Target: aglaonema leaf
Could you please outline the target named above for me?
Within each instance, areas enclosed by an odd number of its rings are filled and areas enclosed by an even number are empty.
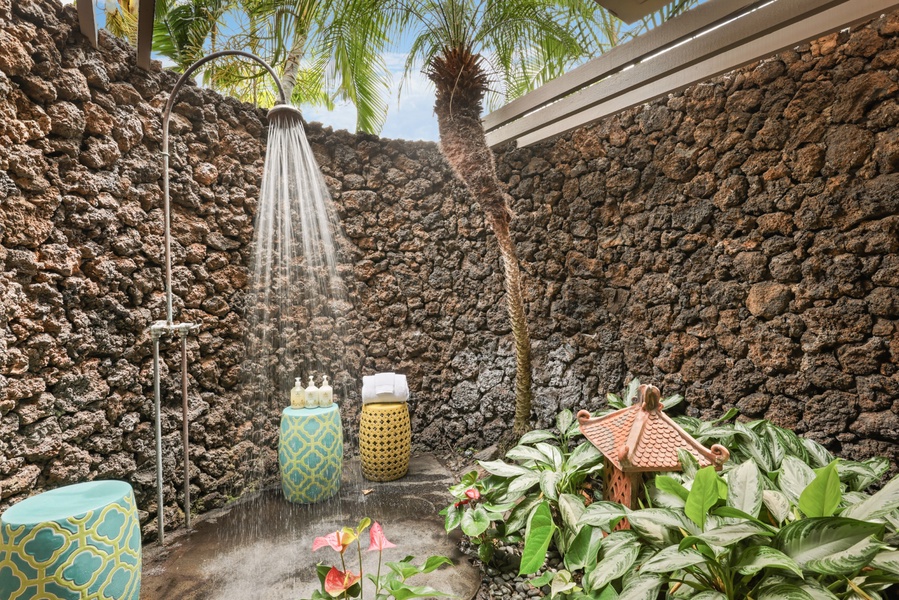
[[[567,459],[566,463],[568,467],[575,469],[584,469],[592,467],[599,463],[602,459],[602,455],[591,443],[582,443],[575,448]]]
[[[580,570],[596,564],[598,553],[603,540],[603,532],[600,528],[585,526],[582,527],[569,546],[563,557],[566,568],[572,571]]]
[[[756,535],[769,537],[775,535],[769,529],[753,521],[744,521],[731,524],[727,524],[701,534],[699,537],[710,545],[719,546],[729,546],[742,540]]]
[[[815,478],[815,473],[806,463],[792,456],[786,455],[781,465],[781,471],[777,481],[779,488],[787,497],[793,506],[798,506],[801,493],[808,487]]]
[[[540,479],[537,473],[526,469],[527,472],[511,480],[508,487],[508,495],[512,497],[523,494],[539,483]]]
[[[780,525],[789,517],[791,508],[790,502],[784,494],[775,490],[763,490],[763,502],[771,515]]]
[[[735,566],[739,573],[746,575],[753,575],[766,568],[773,568],[787,570],[802,578],[802,570],[796,561],[774,548],[769,546],[760,546],[751,546],[739,555],[739,559]]]
[[[689,492],[680,482],[669,476],[665,475],[657,475],[655,478],[655,485],[658,489],[674,495],[680,498],[682,500],[686,502]]]
[[[679,550],[677,546],[671,546],[658,552],[647,561],[641,565],[640,571],[644,573],[670,573],[676,571],[705,562],[708,559],[703,554],[694,549],[690,548]]]
[[[583,498],[579,496],[571,494],[561,494],[558,499],[558,506],[560,515],[565,526],[570,529],[576,531],[579,527],[579,522],[586,509]]]
[[[510,460],[514,460],[519,462],[534,461],[539,464],[547,463],[547,457],[541,452],[532,446],[522,445],[518,445],[509,450],[506,454],[506,458]]]
[[[899,550],[894,550],[890,551],[880,551],[872,560],[870,566],[887,572],[895,575],[899,575]]]
[[[533,510],[542,500],[539,494],[535,493],[527,496],[513,508],[506,520],[506,529],[507,533],[514,533],[526,528],[528,518]]]
[[[716,504],[719,498],[718,487],[718,476],[713,467],[709,466],[697,471],[693,484],[686,501],[684,512],[699,528],[703,529],[710,509]]]
[[[587,525],[602,528],[608,530],[625,516],[625,510],[621,505],[610,502],[601,501],[595,502],[586,508],[579,521],[579,525]]]
[[[558,500],[558,490],[557,488],[561,475],[558,471],[547,470],[541,472],[539,476],[539,483],[542,493],[548,498],[552,500]]]
[[[833,461],[827,466],[819,470],[815,478],[802,492],[799,497],[799,508],[807,517],[827,517],[832,516],[839,505],[841,498],[841,492],[839,475],[836,466],[837,461]]]
[[[633,530],[652,546],[659,548],[678,543],[678,540],[682,539],[684,531],[690,534],[696,534],[700,533],[698,526],[680,511],[669,509],[651,508],[634,511],[630,511],[627,515],[628,520]]]
[[[727,505],[740,510],[754,517],[758,517],[763,501],[762,475],[753,461],[748,461],[727,473],[728,489]]]
[[[545,563],[545,556],[555,530],[550,507],[548,502],[542,501],[534,510],[529,517],[525,536],[525,542],[519,572],[519,576],[534,573]]]
[[[899,477],[895,477],[880,490],[867,499],[844,510],[841,514],[845,517],[862,520],[869,520],[879,518],[899,508]]]
[[[524,434],[519,440],[519,444],[532,444],[550,439],[555,439],[556,437],[554,434],[546,430],[533,430]]]
[[[839,598],[826,587],[823,584],[812,578],[808,578],[802,583],[797,583],[797,585],[811,596],[815,600],[839,600]]]
[[[693,454],[683,449],[678,449],[677,452],[679,462],[682,468],[685,481],[689,481],[694,478],[699,469],[698,462]]]
[[[880,539],[884,528],[880,524],[839,517],[815,517],[796,521],[782,528],[775,537],[776,547],[799,564],[802,569],[828,575],[850,575],[867,565],[885,545]]]
[[[691,596],[691,600],[727,600],[727,596],[719,592],[712,590],[705,590],[695,595]]]
[[[493,461],[478,461],[481,467],[485,469],[489,473],[503,477],[511,478],[530,473],[528,468],[517,465],[509,464],[499,460]]]
[[[627,583],[618,596],[619,600],[656,600],[664,580],[661,575],[651,574],[642,574],[628,580]]]
[[[801,588],[795,585],[786,583],[782,583],[764,589],[757,595],[758,600],[815,600],[810,594]]]
[[[635,538],[613,538],[609,535],[609,548],[603,543],[603,557],[596,566],[584,579],[583,585],[586,591],[593,591],[600,590],[611,582],[621,577],[631,569],[640,553],[640,542]]]
[[[573,415],[572,411],[568,409],[564,409],[557,414],[556,421],[556,426],[560,433],[564,434],[568,431],[573,421]]]

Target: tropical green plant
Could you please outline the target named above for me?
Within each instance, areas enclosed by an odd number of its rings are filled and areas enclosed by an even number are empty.
[[[314,538],[312,552],[328,546],[340,554],[341,568],[320,563],[316,568],[322,589],[314,591],[310,600],[329,600],[333,598],[364,598],[363,578],[367,578],[374,586],[375,600],[388,600],[392,598],[398,600],[451,595],[427,586],[410,585],[407,581],[411,576],[429,573],[450,562],[449,558],[437,556],[430,557],[421,565],[413,565],[413,557],[408,556],[397,562],[387,562],[388,572],[381,574],[383,551],[396,546],[388,541],[379,523],[363,518],[356,528],[345,527],[328,535]],[[361,539],[365,529],[369,529],[370,544],[368,551],[378,551],[378,567],[375,575],[363,573]],[[354,574],[347,566],[345,554],[355,543],[357,552],[359,572]]]
[[[456,501],[443,510],[447,532],[459,526],[478,548],[480,557],[487,563],[491,560],[495,543],[525,541],[521,573],[532,573],[542,565],[546,551],[552,541],[564,552],[587,543],[589,539],[577,538],[580,528],[576,522],[586,502],[593,502],[594,479],[602,468],[602,456],[590,443],[578,443],[582,436],[570,410],[564,410],[557,415],[556,430],[533,430],[523,435],[518,444],[507,452],[504,460],[480,461],[480,466],[489,474],[479,480],[477,471],[468,472],[457,485],[449,488]]]
[[[293,102],[332,107],[336,100],[349,100],[357,108],[357,129],[372,133],[379,132],[386,118],[387,106],[385,98],[389,83],[389,74],[383,58],[388,43],[389,11],[384,10],[384,0],[157,0],[153,39],[153,51],[174,63],[176,70],[183,71],[206,54],[225,49],[246,50],[258,55],[280,72],[287,97]],[[203,75],[205,83],[222,92],[265,106],[272,106],[277,100],[273,83],[261,65],[230,56],[208,66]],[[134,43],[136,36],[136,4],[131,0],[120,0],[107,9],[107,28],[114,34]]]
[[[599,500],[599,493],[587,487],[600,468],[598,453],[581,465],[574,477],[562,474],[588,444],[576,445],[579,432],[569,411],[562,411],[557,418],[558,431],[532,431],[500,461],[481,462],[488,475],[480,480],[474,471],[452,490],[458,501],[444,512],[448,529],[461,525],[464,533],[480,536],[480,548],[491,547],[494,539],[524,542],[520,573],[535,573],[543,566],[546,550],[552,543],[561,553],[565,568],[530,580],[535,586],[549,585],[552,597],[574,600],[653,599],[662,592],[669,598],[687,597],[712,600],[796,598],[878,600],[899,578],[899,478],[893,479],[872,495],[868,490],[889,471],[890,462],[879,457],[860,461],[837,459],[821,445],[767,421],[733,422],[734,410],[714,422],[675,416],[680,425],[705,442],[726,442],[732,457],[719,474],[712,467],[700,468],[692,454],[680,452],[682,472],[659,474],[649,481],[639,509]],[[634,380],[621,395],[607,395],[609,410],[629,406],[640,383]],[[666,408],[676,405],[680,397],[662,400]],[[624,518],[631,530],[614,531]]]
[[[654,489],[664,494],[664,505],[634,510],[587,507],[581,522],[609,530],[622,518],[627,518],[632,530],[614,532],[602,541],[599,562],[585,573],[582,584],[588,593],[612,590],[622,598],[630,598],[634,586],[667,591],[668,598],[688,597],[712,600],[795,598],[881,598],[880,592],[899,581],[899,564],[892,563],[899,554],[890,544],[896,541],[888,516],[899,508],[899,480],[894,480],[877,493],[862,500],[857,492],[844,492],[837,459],[815,471],[793,456],[787,456],[774,482],[750,459],[721,476],[711,467],[699,469],[688,453],[681,454],[685,473],[656,476]]]

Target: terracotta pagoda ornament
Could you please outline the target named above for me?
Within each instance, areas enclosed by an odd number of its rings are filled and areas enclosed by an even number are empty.
[[[694,455],[701,468],[713,464],[717,471],[729,459],[729,451],[721,445],[714,445],[708,449],[692,437],[663,412],[660,392],[657,387],[645,384],[638,387],[637,401],[631,406],[598,418],[592,418],[587,410],[580,410],[577,416],[581,432],[605,456],[604,481],[604,499],[618,503],[630,508],[634,508],[641,492],[645,473],[682,470],[677,454],[680,448]]]

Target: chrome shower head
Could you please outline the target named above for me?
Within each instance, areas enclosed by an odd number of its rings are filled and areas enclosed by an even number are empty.
[[[302,124],[302,114],[300,110],[293,106],[286,104],[278,104],[271,108],[268,113],[269,124],[277,122],[283,125],[293,126]]]

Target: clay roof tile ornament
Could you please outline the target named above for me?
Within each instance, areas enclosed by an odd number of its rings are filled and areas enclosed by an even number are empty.
[[[729,451],[723,446],[716,444],[709,449],[698,442],[664,413],[659,388],[645,384],[638,387],[637,401],[631,406],[597,418],[592,418],[587,410],[580,410],[577,415],[581,432],[615,467],[624,472],[681,471],[677,453],[680,448],[691,453],[702,467],[713,465],[718,471],[729,458]]]

